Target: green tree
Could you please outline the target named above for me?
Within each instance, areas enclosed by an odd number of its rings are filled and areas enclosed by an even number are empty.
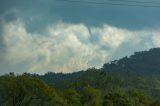
[[[109,93],[105,96],[104,97],[103,106],[134,106],[133,103],[126,95],[119,92],[112,92],[110,93]]]
[[[82,93],[82,103],[86,106],[101,106],[102,103],[101,98],[101,94],[99,90],[92,88],[94,87],[88,86],[86,87],[84,87]]]
[[[27,76],[7,76],[9,75],[0,77],[0,102],[2,106],[33,106],[31,105],[38,106],[36,105],[47,106],[45,105],[52,106],[54,102],[55,105],[60,105],[64,102],[63,101],[58,95],[55,90],[51,88],[41,81],[33,77]]]
[[[64,90],[63,93],[63,97],[65,102],[67,106],[82,106],[81,101],[81,97],[80,96],[75,89],[66,89],[68,90]]]

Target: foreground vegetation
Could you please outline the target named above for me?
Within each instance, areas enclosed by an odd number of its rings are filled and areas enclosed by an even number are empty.
[[[115,80],[111,80],[111,78],[107,79],[108,84],[104,85],[104,87],[98,86],[100,87],[96,87],[89,83],[89,80],[84,83],[85,84],[79,83],[72,83],[65,85],[67,87],[62,89],[57,89],[50,85],[49,87],[45,82],[44,82],[32,75],[28,74],[24,74],[19,76],[15,76],[14,74],[8,74],[10,75],[5,75],[0,77],[0,105],[3,106],[160,106],[160,103],[159,98],[160,94],[154,95],[150,95],[152,94],[148,93],[153,91],[146,91],[144,90],[149,89],[151,90],[152,87],[144,89],[138,89],[138,87],[134,86],[123,88],[123,84],[120,88],[120,85],[115,86],[114,81]],[[147,85],[141,85],[140,86],[144,87]],[[143,84],[145,83],[140,83]]]

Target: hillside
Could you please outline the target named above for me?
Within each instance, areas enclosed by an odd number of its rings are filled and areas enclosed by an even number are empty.
[[[34,75],[45,81],[53,85],[58,86],[61,81],[64,83],[65,82],[71,82],[80,81],[83,79],[88,79],[85,81],[89,81],[91,79],[95,80],[96,79],[100,80],[101,77],[109,76],[113,75],[114,76],[124,76],[125,78],[129,76],[129,78],[136,77],[144,78],[147,79],[147,78],[156,80],[160,78],[160,48],[154,48],[147,51],[135,52],[134,54],[129,57],[125,57],[119,60],[115,60],[109,63],[104,64],[104,66],[100,69],[91,68],[85,71],[81,71],[73,73],[65,74],[61,73],[57,73],[57,74],[49,72],[44,75],[40,76],[41,75]],[[98,78],[94,78],[95,77],[100,77]],[[93,78],[89,78],[92,77],[94,77]]]
[[[49,72],[44,75],[33,74],[25,73],[21,75],[15,75],[12,73],[6,75],[0,76],[0,105],[3,106],[160,106],[160,64],[159,66],[160,60],[160,48],[155,48],[148,51],[138,52],[135,53],[129,57],[125,57],[119,60],[116,60],[109,63],[104,64],[104,66],[100,69],[90,68],[85,71],[81,71],[73,73],[64,74],[62,73],[53,73]]]
[[[104,64],[103,69],[103,70],[113,72],[113,71],[117,72],[115,71],[122,72],[127,72],[129,73],[141,75],[149,77],[155,77],[160,78],[160,48],[154,48],[147,51],[135,52],[134,54],[129,57],[125,57],[119,60],[115,60],[109,63]]]

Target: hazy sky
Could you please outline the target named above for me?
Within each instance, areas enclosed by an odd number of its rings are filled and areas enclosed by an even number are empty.
[[[49,71],[54,72],[72,72],[86,69],[90,67],[102,67],[104,63],[129,55],[136,51],[145,50],[154,47],[160,47],[160,7],[154,8],[145,7],[125,6],[104,5],[79,3],[67,2],[62,2],[54,0],[0,0],[0,74],[8,73],[12,71],[18,73],[26,72],[43,74]],[[103,2],[108,0],[95,0],[95,2]],[[110,3],[121,3],[123,2],[113,1]],[[152,5],[150,4],[144,3],[141,5]],[[146,0],[136,0],[139,1],[148,1]],[[92,0],[83,0],[86,1],[94,1]],[[136,4],[131,2],[128,4]],[[157,3],[157,6],[160,6],[160,4]],[[159,2],[155,0],[154,0],[153,2]]]

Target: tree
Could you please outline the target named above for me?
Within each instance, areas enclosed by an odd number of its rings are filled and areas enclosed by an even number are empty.
[[[54,102],[56,104],[54,105],[59,105],[63,103],[62,99],[57,95],[56,91],[48,86],[43,82],[38,79],[34,78],[35,77],[25,76],[3,76],[1,77],[0,78],[0,102],[2,106],[25,106],[40,105],[45,106],[47,103],[47,106],[52,106]]]
[[[63,95],[64,101],[65,101],[67,106],[82,106],[81,101],[81,97],[80,96],[75,89],[68,89],[63,91]]]
[[[94,87],[88,86],[86,87],[84,87],[82,93],[82,101],[83,105],[88,106],[101,106],[102,101],[101,100],[101,94],[99,90],[92,88]]]
[[[119,92],[111,92],[109,93],[105,96],[104,97],[103,106],[134,106],[133,103],[126,95]]]

